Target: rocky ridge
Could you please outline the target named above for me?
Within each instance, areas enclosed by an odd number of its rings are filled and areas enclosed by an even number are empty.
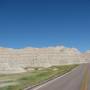
[[[90,57],[90,53],[89,52],[87,56],[87,53],[81,54],[83,53],[79,53],[81,52],[75,48],[67,48],[63,46],[56,46],[56,47],[40,48],[33,48],[31,47],[20,49],[4,48],[0,48],[0,73],[17,73],[26,72],[26,69],[25,68],[41,67],[47,68],[45,67],[47,67],[59,65],[72,64],[85,63],[89,61],[89,60],[86,59],[89,57]]]

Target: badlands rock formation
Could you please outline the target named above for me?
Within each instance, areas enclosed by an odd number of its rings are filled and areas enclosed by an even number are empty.
[[[77,49],[73,48],[66,48],[62,46],[58,46],[56,47],[40,48],[30,48],[32,47],[20,49],[4,48],[0,48],[0,73],[18,73],[27,71],[25,69],[25,68],[36,67],[48,67],[57,65],[72,64],[82,63],[86,62],[85,59],[81,59],[81,57],[82,57],[80,52]]]
[[[82,53],[81,57],[88,63],[90,63],[90,50],[84,53]]]

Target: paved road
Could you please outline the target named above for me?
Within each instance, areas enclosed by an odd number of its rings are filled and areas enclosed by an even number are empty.
[[[65,75],[62,77],[60,77],[54,80],[50,81],[49,82],[37,87],[33,89],[30,90],[89,90],[90,90],[90,64],[83,64],[85,65],[81,65],[69,73]],[[27,89],[29,90],[31,89]]]
[[[90,63],[88,66],[88,90],[90,90]]]

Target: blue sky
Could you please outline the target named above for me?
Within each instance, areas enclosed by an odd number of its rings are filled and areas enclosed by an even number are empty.
[[[0,46],[2,47],[21,48],[29,46],[36,47],[45,47],[59,45],[64,45],[67,47],[75,47],[81,50],[82,51],[86,51],[84,50],[90,49],[90,1],[88,0],[0,0]]]

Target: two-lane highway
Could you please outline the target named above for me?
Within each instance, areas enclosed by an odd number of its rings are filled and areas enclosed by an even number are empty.
[[[81,65],[76,68],[69,73],[61,77],[59,77],[42,85],[40,86],[38,86],[32,89],[26,89],[29,90],[90,90],[90,69],[89,71],[90,67],[90,64],[84,64],[82,65]]]

